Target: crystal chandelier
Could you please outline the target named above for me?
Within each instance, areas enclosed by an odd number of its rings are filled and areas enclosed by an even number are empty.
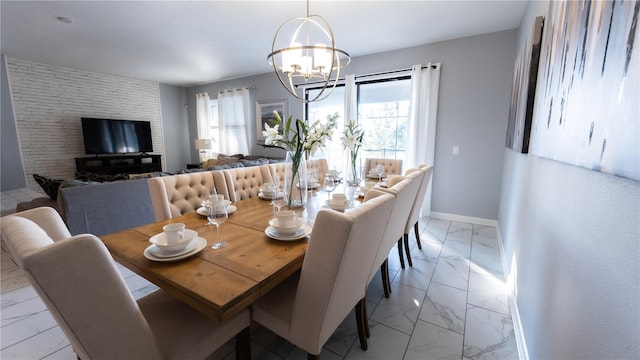
[[[274,37],[272,45],[272,52],[268,55],[267,60],[273,67],[282,85],[286,88],[288,92],[301,101],[306,103],[321,100],[329,96],[335,87],[340,76],[340,69],[349,64],[350,58],[348,53],[340,49],[336,48],[333,33],[327,21],[319,15],[309,15],[309,0],[307,0],[307,15],[303,18],[299,17],[289,19],[279,27]],[[316,83],[321,84],[321,89],[316,96],[311,99],[305,98],[303,89],[299,86],[306,83]],[[291,34],[288,36],[281,36],[281,34]]]

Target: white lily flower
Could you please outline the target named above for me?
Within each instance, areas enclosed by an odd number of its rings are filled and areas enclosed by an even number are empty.
[[[265,129],[266,130],[262,131],[262,135],[266,137],[265,142],[266,145],[271,145],[275,143],[279,140],[283,139],[282,134],[281,136],[278,132],[279,125],[275,125],[272,127],[265,123]],[[276,113],[275,110],[274,113]]]

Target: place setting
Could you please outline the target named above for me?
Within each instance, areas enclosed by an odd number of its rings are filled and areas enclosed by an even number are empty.
[[[382,182],[382,179],[386,177],[384,165],[380,164],[377,164],[375,168],[371,168],[368,173],[366,177],[369,179],[378,179],[378,182]]]
[[[233,214],[237,209],[237,207],[233,205],[230,200],[225,200],[223,195],[213,194],[201,202],[201,207],[196,210],[197,214],[204,216],[208,216],[209,212],[210,204],[213,202],[224,204],[227,214]]]
[[[273,200],[284,196],[284,192],[280,188],[278,182],[273,183],[269,182],[262,185],[259,190],[258,197],[265,200]]]
[[[144,257],[152,261],[169,262],[181,260],[192,256],[196,254],[206,247],[207,243],[206,239],[199,237],[197,231],[186,229],[184,223],[174,223],[163,226],[163,232],[152,236],[149,240],[152,244],[144,250]]]
[[[376,182],[372,181],[365,181],[365,183],[357,188],[355,192],[355,195],[361,198],[365,198],[363,197],[365,196],[367,191],[376,186]]]
[[[344,193],[336,193],[331,195],[331,198],[325,201],[325,207],[338,211],[342,212],[351,206],[351,202]]]
[[[317,173],[315,169],[309,169],[306,178],[307,179],[303,178],[301,182],[296,185],[298,188],[302,188],[306,187],[309,190],[314,190],[320,187],[321,185],[318,180]]]
[[[298,217],[295,211],[291,210],[281,210],[275,215],[277,216],[269,221],[269,225],[265,230],[265,234],[272,239],[283,241],[293,241],[305,238],[310,234],[312,229],[311,226],[304,224],[304,219]]]

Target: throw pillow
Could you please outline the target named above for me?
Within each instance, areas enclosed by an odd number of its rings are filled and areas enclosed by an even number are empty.
[[[48,196],[53,200],[57,200],[58,190],[63,180],[55,179],[37,174],[33,174],[34,179],[41,187]]]
[[[204,160],[202,168],[207,168],[215,166],[220,162],[218,159],[209,159],[205,161]]]
[[[244,157],[242,154],[228,155],[222,154],[218,154],[217,158],[218,162],[218,164],[227,164],[231,163],[236,162]]]

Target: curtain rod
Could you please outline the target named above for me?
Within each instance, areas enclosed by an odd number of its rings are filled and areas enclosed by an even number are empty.
[[[250,86],[251,87],[247,86],[243,87],[228,89],[220,90],[219,93],[225,92],[229,92],[237,90],[241,90],[246,89],[246,90],[250,89],[254,89],[257,87],[254,85]]]
[[[355,75],[355,79],[366,77],[385,75],[404,72],[411,71],[413,68],[408,68],[404,69],[399,69],[374,73],[365,74],[361,75]],[[294,85],[297,87],[303,86],[305,87],[317,85],[325,83],[322,80],[317,82],[312,82],[301,84]],[[435,70],[440,67],[441,63],[431,63],[420,67],[423,69],[430,67]],[[341,77],[336,80],[339,82],[344,81],[345,77]]]

